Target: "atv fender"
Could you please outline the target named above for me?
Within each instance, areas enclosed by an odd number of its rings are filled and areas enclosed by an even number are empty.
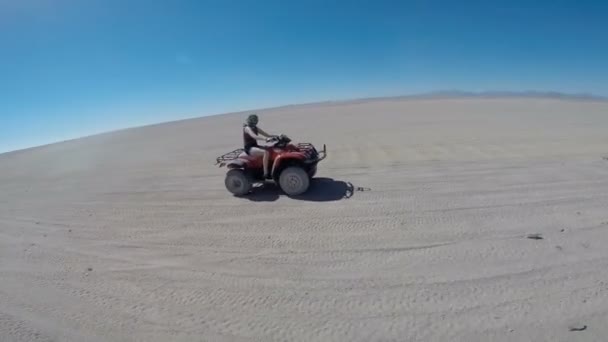
[[[297,166],[304,167],[304,162],[299,158],[295,158],[287,154],[275,158],[271,168],[270,172],[273,177],[278,177],[280,172],[285,168],[291,166]]]
[[[244,168],[245,166],[245,162],[241,160],[234,160],[226,164],[226,167],[230,169]]]

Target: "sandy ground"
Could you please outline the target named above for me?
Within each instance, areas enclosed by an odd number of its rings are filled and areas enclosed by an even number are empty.
[[[116,132],[0,156],[0,341],[585,341],[605,341],[608,329],[608,159],[608,103],[541,99],[411,99],[308,105],[260,111],[260,126],[273,133],[286,133],[296,140],[328,145],[329,153],[309,194],[299,199],[288,198],[270,185],[241,200],[229,195],[223,185],[224,170],[213,166],[215,156],[240,146],[243,113],[218,116]],[[543,239],[528,239],[527,234],[541,234]]]

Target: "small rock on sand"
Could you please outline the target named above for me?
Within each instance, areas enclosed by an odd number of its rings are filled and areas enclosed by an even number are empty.
[[[586,330],[587,326],[586,325],[578,324],[573,324],[568,327],[569,331],[582,331]]]

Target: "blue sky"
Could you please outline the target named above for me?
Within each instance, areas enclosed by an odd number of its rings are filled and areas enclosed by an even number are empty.
[[[53,142],[119,128],[231,111],[321,100],[405,94],[447,89],[473,90],[543,90],[608,94],[608,4],[604,1],[405,1],[370,1],[187,0],[160,1],[148,0],[0,0],[0,152]]]

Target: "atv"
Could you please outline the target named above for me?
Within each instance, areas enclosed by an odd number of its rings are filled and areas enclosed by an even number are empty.
[[[266,147],[270,152],[269,165],[270,177],[288,196],[296,196],[302,194],[308,190],[310,182],[317,172],[317,164],[326,157],[326,146],[323,144],[323,151],[318,151],[311,143],[304,143],[292,144],[290,138],[284,135],[269,137]],[[227,190],[236,196],[243,196],[250,193],[255,183],[262,183],[266,181],[263,174],[263,156],[249,156],[244,149],[240,148],[222,155],[216,159],[216,165],[228,168],[224,182]]]

